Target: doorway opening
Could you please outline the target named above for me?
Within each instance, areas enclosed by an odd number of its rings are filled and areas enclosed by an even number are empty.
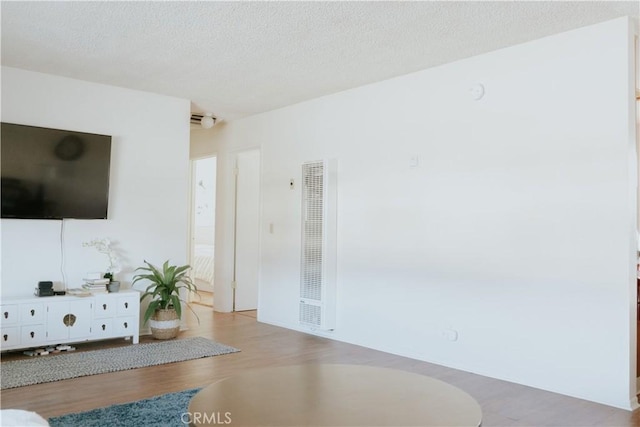
[[[192,160],[192,192],[191,221],[190,260],[192,278],[198,289],[198,294],[191,297],[191,302],[213,307],[214,289],[214,265],[215,231],[216,185],[217,158],[213,156]]]

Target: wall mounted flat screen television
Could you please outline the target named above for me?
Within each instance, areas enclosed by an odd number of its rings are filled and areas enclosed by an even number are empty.
[[[39,219],[106,219],[108,208],[110,163],[111,153],[111,136],[6,123],[0,124],[1,187],[1,218]]]

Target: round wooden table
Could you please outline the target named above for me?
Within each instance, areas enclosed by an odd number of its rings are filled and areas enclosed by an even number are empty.
[[[268,426],[477,426],[481,425],[482,413],[479,404],[467,393],[449,384],[426,376],[393,369],[354,365],[326,364],[308,364],[251,370],[216,382],[197,393],[191,401],[188,409],[190,426],[219,425]]]

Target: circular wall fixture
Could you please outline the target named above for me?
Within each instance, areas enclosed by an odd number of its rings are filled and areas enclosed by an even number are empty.
[[[470,88],[470,93],[473,99],[476,100],[480,100],[485,94],[485,88],[483,84],[476,84]]]
[[[206,115],[201,118],[201,124],[202,128],[207,129],[208,129],[212,128],[215,124],[216,120],[211,113],[206,113]]]
[[[75,135],[67,135],[61,140],[57,144],[54,151],[56,156],[57,157],[62,160],[69,161],[75,160],[81,157],[84,152],[84,143],[81,138]]]

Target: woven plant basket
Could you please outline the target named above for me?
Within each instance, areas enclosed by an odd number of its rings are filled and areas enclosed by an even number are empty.
[[[168,309],[159,309],[155,311],[154,315],[150,318],[149,323],[153,338],[163,340],[175,338],[178,334],[180,329],[180,320],[177,315],[176,311],[172,308]]]

